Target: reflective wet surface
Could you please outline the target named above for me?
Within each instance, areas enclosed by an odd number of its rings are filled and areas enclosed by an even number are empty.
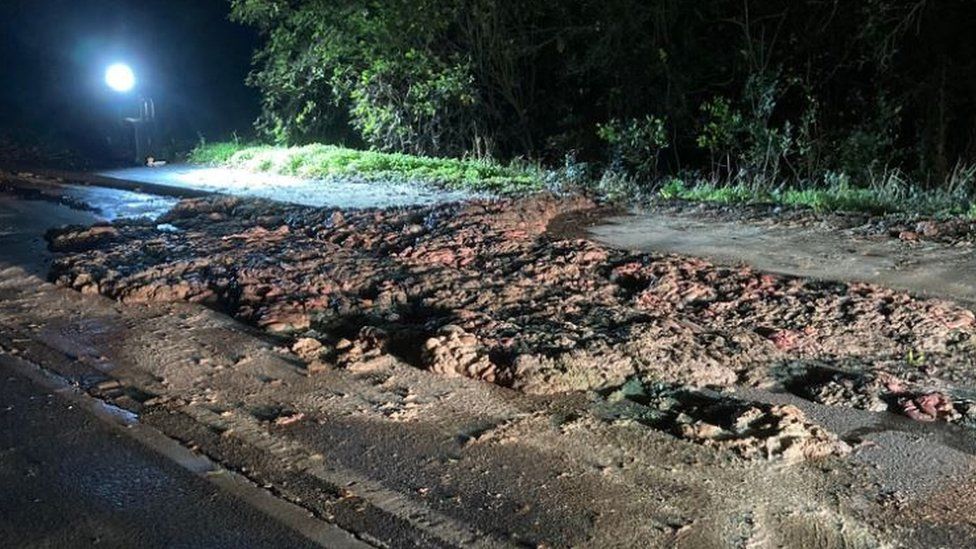
[[[7,358],[0,353],[0,484],[4,490],[0,502],[0,538],[4,547],[243,547],[305,547],[313,544],[292,531],[272,521],[240,501],[144,447],[110,426],[9,368]]]
[[[83,202],[91,207],[93,211],[98,217],[108,221],[114,221],[118,219],[147,218],[156,218],[168,211],[174,205],[179,201],[175,198],[122,190],[90,186],[83,186],[65,185],[63,189],[64,194]]]
[[[143,167],[114,170],[98,173],[97,176],[129,181],[252,197],[256,197],[317,207],[372,208],[434,204],[459,201],[476,197],[472,193],[461,191],[447,191],[424,185],[401,181],[365,181],[352,178],[335,178],[327,180],[308,180],[292,177],[230,169],[173,165],[156,168]]]

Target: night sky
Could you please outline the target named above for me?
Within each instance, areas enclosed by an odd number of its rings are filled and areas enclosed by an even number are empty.
[[[133,65],[139,79],[139,91],[153,98],[169,141],[193,142],[200,133],[211,139],[225,137],[235,130],[247,132],[258,112],[258,94],[244,84],[253,50],[259,45],[253,32],[227,19],[227,0],[0,0],[0,66],[4,76],[0,88],[0,132],[9,135],[23,135],[96,154],[112,122],[134,106],[135,97],[123,97],[107,89],[103,81],[105,66],[117,61]]]

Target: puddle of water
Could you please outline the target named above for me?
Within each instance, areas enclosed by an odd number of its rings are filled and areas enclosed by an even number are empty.
[[[108,418],[115,422],[119,423],[126,426],[130,426],[138,423],[138,415],[135,413],[120,407],[114,405],[100,399],[93,400],[93,412],[97,415]]]
[[[78,186],[65,186],[63,190],[64,194],[81,201],[93,208],[99,217],[109,221],[113,221],[121,219],[138,219],[142,218],[155,219],[167,212],[179,201],[175,198],[159,196],[130,191],[98,187]]]

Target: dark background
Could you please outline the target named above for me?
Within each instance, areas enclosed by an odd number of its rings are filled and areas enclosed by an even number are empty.
[[[11,141],[40,143],[47,148],[67,148],[100,161],[113,158],[122,135],[119,121],[124,115],[134,115],[141,92],[156,102],[164,150],[169,153],[191,146],[202,136],[211,139],[227,138],[236,130],[248,130],[260,110],[256,92],[243,84],[258,40],[254,32],[229,21],[227,0],[1,0],[0,5],[0,67],[4,76],[0,88],[0,135]],[[113,62],[124,62],[132,66],[138,78],[137,90],[127,95],[112,92],[104,84],[104,69]]]

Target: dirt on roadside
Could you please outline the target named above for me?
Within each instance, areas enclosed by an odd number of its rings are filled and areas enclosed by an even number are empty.
[[[435,374],[474,378],[534,394],[612,390],[633,378],[685,388],[753,387],[784,390],[818,402],[877,411],[889,410],[918,419],[972,423],[976,417],[973,401],[976,319],[971,311],[946,301],[921,299],[874,285],[832,283],[760,273],[748,267],[728,268],[690,257],[617,251],[586,240],[557,238],[546,230],[560,213],[595,208],[587,199],[539,198],[385,210],[343,210],[317,209],[224,197],[184,201],[160,221],[177,229],[160,231],[154,223],[132,222],[106,227],[68,229],[49,234],[52,250],[72,252],[53,266],[51,278],[64,286],[130,303],[185,301],[207,305],[275,333],[284,333],[302,342],[308,361],[349,368],[385,353]]]
[[[259,484],[380,546],[815,547],[942,546],[976,543],[973,524],[976,440],[972,434],[974,321],[969,310],[949,301],[924,299],[871,284],[824,282],[720,265],[683,255],[621,251],[581,237],[608,213],[584,198],[537,198],[380,210],[315,209],[226,196],[184,201],[162,219],[79,226],[48,232],[50,247],[59,255],[50,275],[62,288],[40,283],[17,268],[0,269],[0,349],[49,368]],[[37,201],[38,220],[63,206]],[[0,249],[0,263],[17,260]]]
[[[587,237],[606,246],[636,251],[679,254],[706,258],[722,266],[748,265],[766,272],[849,283],[868,283],[904,291],[918,296],[948,299],[976,309],[976,284],[971,274],[976,268],[976,221],[964,218],[928,218],[904,215],[873,216],[855,213],[818,213],[808,210],[753,206],[731,206],[662,202],[607,217],[587,227]]]

